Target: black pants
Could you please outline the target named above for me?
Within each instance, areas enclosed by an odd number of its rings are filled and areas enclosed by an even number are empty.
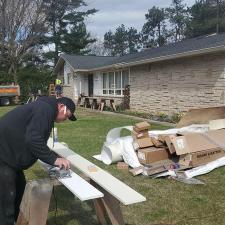
[[[22,198],[26,183],[25,177],[23,171],[19,171],[15,170],[6,164],[4,162],[0,161],[0,224],[3,225],[13,225],[14,223],[17,219],[19,212],[19,208]]]

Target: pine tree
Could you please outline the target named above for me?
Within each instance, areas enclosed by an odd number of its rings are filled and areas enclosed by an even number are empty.
[[[182,4],[183,0],[172,0],[172,3],[170,7],[166,9],[167,16],[169,20],[171,26],[170,35],[171,33],[170,37],[173,39],[171,40],[176,42],[184,38],[185,29],[188,17],[188,15],[186,5],[184,5]]]
[[[142,36],[143,44],[147,47],[157,46],[161,46],[165,44],[166,42],[167,34],[166,25],[165,27],[166,16],[165,11],[163,8],[159,8],[154,6],[150,9],[149,9],[147,14],[145,14],[145,17],[147,21],[143,26],[142,31]]]
[[[187,25],[187,29],[186,29],[185,33],[188,38],[194,37],[207,34],[219,32],[224,32],[225,30],[225,2],[221,0],[198,0],[189,10],[190,15],[190,19]]]
[[[126,29],[125,25],[121,24],[116,30],[114,34],[112,31],[105,33],[104,38],[104,47],[109,50],[112,56],[121,56],[127,54],[136,52],[140,49],[141,45],[140,34],[135,28],[131,27],[128,29]]]
[[[95,41],[90,38],[90,34],[87,32],[85,23],[84,22],[85,18],[97,12],[97,10],[93,9],[85,11],[77,11],[82,6],[86,6],[86,3],[82,0],[44,0],[45,2],[46,12],[48,16],[48,23],[50,30],[43,43],[46,44],[54,44],[55,50],[47,53],[46,56],[53,57],[54,61],[54,66],[57,62],[59,53],[61,52],[68,53],[77,53],[81,54],[86,52],[82,51],[87,45],[89,43]]]

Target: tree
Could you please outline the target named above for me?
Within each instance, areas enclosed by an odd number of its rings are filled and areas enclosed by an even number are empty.
[[[136,29],[132,27],[131,27],[128,29],[126,29],[125,25],[121,24],[116,30],[114,34],[112,31],[105,33],[104,38],[104,47],[110,51],[112,56],[121,56],[129,53],[133,53],[138,51],[139,48],[140,50],[141,44],[140,35]]]
[[[39,43],[41,38],[46,31],[45,19],[46,19],[44,12],[43,4],[43,0],[0,0],[0,51],[0,62],[2,71],[7,72],[9,76],[9,80],[12,80],[17,83],[18,79],[17,75],[17,71],[19,66],[25,57],[31,52],[35,45]]]
[[[109,31],[104,34],[104,47],[109,50],[111,56],[115,56],[115,51],[114,53],[115,45],[114,35],[111,30]]]
[[[122,25],[117,28],[114,34],[114,47],[113,52],[114,50],[115,55],[119,55],[121,56],[126,54],[127,52],[128,45],[127,36],[127,32],[125,27],[123,23]]]
[[[212,1],[206,0],[198,0],[192,7],[188,9],[188,10],[190,14],[190,19],[187,25],[187,28],[185,32],[186,36],[189,38],[198,36],[217,32],[224,32],[225,30],[225,20],[224,16],[225,8],[225,2],[221,0],[210,0]]]
[[[141,36],[135,28],[131,27],[130,27],[127,32],[128,40],[128,51],[129,53],[133,53],[138,52],[138,51],[141,47],[141,42],[140,38]]]
[[[48,95],[48,91],[49,83],[50,83],[55,80],[55,78],[52,73],[52,72],[48,67],[41,65],[37,66],[31,63],[29,63],[18,71],[18,82],[20,86],[21,91],[21,95],[20,99],[23,101],[27,101],[27,95],[28,97],[31,93],[36,94],[37,94],[39,89],[43,95]]]
[[[172,0],[172,3],[170,7],[166,9],[166,11],[171,27],[170,33],[171,33],[172,40],[176,42],[184,38],[185,29],[187,21],[188,15],[186,7],[187,6],[182,4],[183,0]]]
[[[166,42],[167,34],[166,25],[165,27],[166,16],[165,11],[163,8],[159,8],[154,6],[150,9],[149,9],[147,14],[145,14],[145,17],[147,21],[143,26],[142,31],[142,39],[145,46],[148,47],[157,46],[161,46],[165,44]]]
[[[82,0],[44,0],[45,4],[46,12],[48,16],[48,24],[50,28],[48,35],[46,35],[44,42],[46,44],[54,44],[54,51],[48,52],[48,56],[53,56],[54,64],[55,66],[58,60],[58,56],[60,52],[69,53],[76,53],[83,54],[82,50],[90,43],[94,41],[94,40],[90,38],[90,34],[87,32],[86,27],[84,21],[86,17],[93,14],[98,11],[96,9],[92,9],[85,11],[78,11],[78,8],[82,6],[86,6],[86,3]]]

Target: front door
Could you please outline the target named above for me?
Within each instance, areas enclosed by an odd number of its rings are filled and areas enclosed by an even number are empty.
[[[88,96],[91,96],[89,97],[93,96],[93,74],[89,74],[88,77]]]

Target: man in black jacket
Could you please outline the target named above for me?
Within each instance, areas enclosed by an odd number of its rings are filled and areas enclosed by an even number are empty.
[[[57,166],[61,168],[69,169],[70,165],[69,161],[56,155],[55,153],[48,148],[47,141],[50,135],[54,122],[62,122],[68,119],[73,121],[77,119],[74,117],[75,105],[71,99],[64,97],[57,99],[50,97],[41,97],[35,102],[17,107],[0,118],[0,225],[13,225],[17,219],[19,211],[19,207],[26,183],[23,171],[30,167],[39,159],[46,163]]]

